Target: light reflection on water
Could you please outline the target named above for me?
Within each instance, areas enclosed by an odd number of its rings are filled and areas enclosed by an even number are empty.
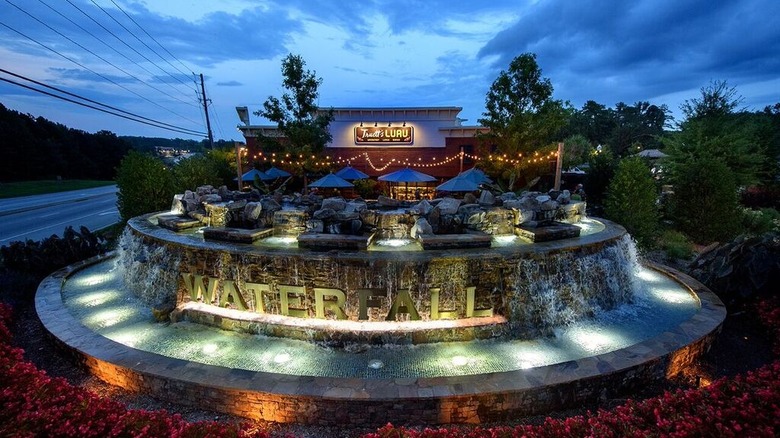
[[[624,348],[659,334],[689,318],[698,310],[698,303],[684,288],[668,277],[643,268],[638,275],[639,279],[645,278],[643,291],[634,304],[621,306],[614,310],[600,313],[596,319],[583,321],[557,330],[554,337],[529,340],[495,340],[430,344],[411,346],[369,346],[359,349],[360,353],[350,353],[343,350],[326,348],[302,341],[236,333],[185,322],[165,325],[153,322],[150,312],[125,291],[118,275],[113,275],[115,260],[107,260],[78,272],[67,281],[63,289],[63,299],[69,311],[91,329],[113,340],[135,348],[181,359],[240,369],[296,375],[336,377],[384,378],[433,377],[503,372],[563,362]]]

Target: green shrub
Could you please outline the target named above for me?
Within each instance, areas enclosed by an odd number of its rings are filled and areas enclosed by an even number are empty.
[[[664,250],[668,258],[673,259],[690,259],[693,254],[693,243],[682,233],[675,230],[666,230],[661,236],[659,243],[660,247]]]
[[[378,182],[374,180],[370,179],[354,180],[353,183],[355,187],[355,191],[359,194],[358,195],[365,199],[376,199],[380,193],[378,191]]]
[[[589,164],[585,180],[585,186],[589,208],[603,205],[608,185],[614,176],[617,165],[617,162],[608,148],[602,147],[602,151],[590,155]]]
[[[223,184],[222,180],[219,176],[217,170],[217,164],[215,160],[207,156],[201,155],[195,156],[180,160],[172,169],[175,192],[181,193],[187,190],[193,190],[199,186],[208,185],[218,187]]]
[[[174,193],[172,172],[158,159],[149,155],[131,151],[122,161],[117,171],[117,185],[119,190],[117,204],[122,220],[126,221],[131,218],[143,214],[170,208]]]
[[[770,231],[780,231],[780,212],[773,208],[764,208],[756,210],[748,208],[742,208],[742,224],[746,232],[753,234],[761,234]]]
[[[653,179],[645,163],[639,158],[634,157],[621,160],[614,177],[608,187],[604,205],[606,217],[624,226],[637,242],[640,248],[650,248],[654,246],[659,223],[659,213],[657,205],[657,190]]]
[[[699,243],[720,242],[731,240],[738,234],[743,216],[738,207],[738,196],[736,184],[733,174],[722,161],[714,158],[702,158],[679,164],[672,179],[674,194],[670,200],[670,214],[679,229]]]

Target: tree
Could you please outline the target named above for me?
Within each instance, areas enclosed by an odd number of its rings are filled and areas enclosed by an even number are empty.
[[[133,217],[143,214],[170,208],[174,193],[172,173],[159,159],[132,150],[121,162],[117,170],[117,184],[119,191],[117,205],[122,220],[126,221]]]
[[[671,156],[667,160],[667,169],[672,175],[681,173],[680,168],[707,158],[714,158],[720,160],[732,171],[738,186],[752,185],[762,180],[769,170],[768,141],[760,119],[747,112],[733,113],[742,100],[734,88],[729,88],[725,82],[716,82],[701,89],[701,97],[688,100],[680,106],[687,118],[679,125],[679,133],[666,139],[667,147],[666,151]]]
[[[536,63],[536,54],[526,53],[515,58],[510,64],[508,70],[501,72],[491,86],[486,97],[486,110],[479,122],[484,126],[490,128],[490,132],[481,136],[481,143],[495,145],[495,154],[502,159],[493,162],[501,171],[501,175],[509,181],[509,189],[512,189],[517,179],[528,181],[548,170],[548,162],[534,158],[535,154],[554,150],[553,142],[566,122],[567,114],[561,101],[552,99],[553,89],[550,79],[542,77],[542,72]]]
[[[624,226],[637,242],[641,248],[650,248],[654,246],[660,215],[656,204],[657,196],[657,189],[648,168],[640,157],[630,157],[620,161],[614,177],[609,185],[604,205],[606,216]]]
[[[599,103],[589,100],[583,105],[582,109],[573,111],[569,119],[567,131],[570,135],[583,135],[590,141],[592,145],[606,144],[615,127],[614,111]]]
[[[586,163],[593,152],[593,148],[587,138],[580,134],[576,134],[568,137],[564,140],[563,169],[566,169]]]
[[[671,214],[679,228],[699,243],[720,242],[731,240],[738,232],[742,216],[738,208],[737,185],[734,175],[723,160],[713,157],[704,157],[681,163],[672,180],[674,187],[674,194],[671,199]]]
[[[736,88],[728,86],[727,81],[717,81],[711,81],[709,85],[700,89],[701,97],[687,100],[680,107],[687,120],[710,117],[716,117],[727,116],[734,113],[737,108],[744,99],[737,92]]]
[[[206,185],[211,185],[217,187],[222,185],[222,181],[218,174],[216,167],[216,162],[207,155],[198,155],[180,160],[172,169],[173,174],[174,188],[178,194],[187,190],[193,190],[199,186]]]
[[[634,154],[643,149],[658,148],[667,122],[669,110],[665,105],[658,106],[642,101],[630,106],[620,102],[615,106],[613,113],[614,127],[607,141],[617,156],[621,157]]]
[[[607,188],[615,173],[618,163],[608,146],[600,145],[595,152],[590,155],[588,162],[589,165],[587,170],[585,187],[589,209],[594,210],[598,212],[603,204]]]
[[[281,99],[271,96],[263,103],[263,109],[254,113],[276,123],[279,130],[285,138],[281,142],[278,138],[264,137],[260,139],[264,148],[269,151],[285,151],[293,157],[301,157],[305,160],[310,159],[312,154],[321,154],[325,147],[332,139],[328,127],[333,118],[333,110],[321,111],[316,104],[319,94],[318,89],[322,82],[322,78],[317,78],[315,72],[305,69],[305,62],[300,55],[289,54],[282,62],[283,87],[288,90],[282,94]],[[306,168],[306,163],[301,165]]]

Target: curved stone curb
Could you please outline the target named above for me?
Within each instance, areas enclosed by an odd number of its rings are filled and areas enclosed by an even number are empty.
[[[175,402],[268,421],[331,425],[379,426],[389,422],[396,424],[434,424],[502,421],[520,416],[538,414],[596,400],[606,394],[627,393],[659,379],[676,374],[709,348],[726,317],[726,309],[720,300],[702,284],[683,274],[666,267],[653,264],[648,265],[672,277],[699,298],[702,307],[695,315],[672,330],[624,349],[569,362],[509,372],[453,377],[380,379],[305,377],[233,369],[190,362],[133,349],[98,335],[84,326],[70,314],[62,302],[61,289],[64,280],[74,272],[102,260],[105,256],[79,263],[55,272],[40,284],[35,298],[36,310],[46,329],[83,360],[89,371],[107,383]]]

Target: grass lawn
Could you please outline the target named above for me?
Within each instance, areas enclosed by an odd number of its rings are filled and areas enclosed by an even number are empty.
[[[0,199],[5,198],[43,194],[83,189],[97,187],[115,184],[114,181],[76,180],[42,180],[38,181],[28,181],[18,182],[0,183]]]

